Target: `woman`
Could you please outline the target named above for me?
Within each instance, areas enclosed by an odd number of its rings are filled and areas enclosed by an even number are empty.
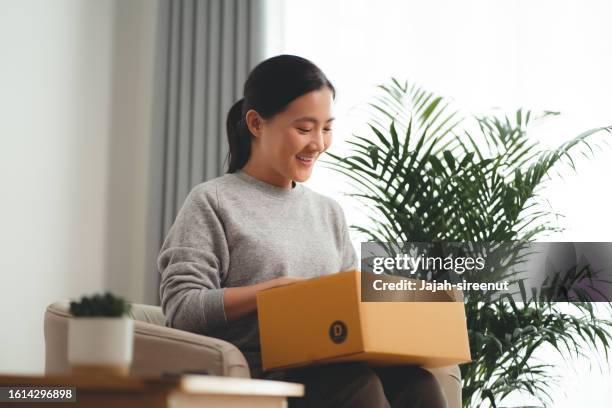
[[[227,340],[236,345],[245,355],[253,378],[278,379],[305,383],[305,397],[289,401],[292,407],[369,407],[408,406],[435,407],[444,406],[444,398],[434,377],[424,370],[415,367],[371,368],[362,363],[346,363],[266,373],[262,372],[255,295],[260,290],[330,273],[356,268],[358,263],[341,207],[332,199],[317,193],[301,184],[309,178],[316,161],[332,142],[332,106],[336,91],[331,83],[314,63],[296,56],[280,55],[262,62],[251,71],[244,87],[244,97],[232,106],[226,119],[229,145],[228,174],[195,186],[188,195],[160,251],[158,266],[161,274],[160,297],[168,326]]]

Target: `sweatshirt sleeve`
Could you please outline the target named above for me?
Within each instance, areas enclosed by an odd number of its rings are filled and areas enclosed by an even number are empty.
[[[216,186],[201,184],[191,190],[170,229],[160,251],[157,261],[158,270],[161,275],[160,290],[161,307],[166,319],[166,326],[201,334],[205,334],[226,326],[227,322],[223,303],[224,294],[221,283],[227,272],[229,261],[229,251],[223,225],[219,217]]]
[[[339,215],[341,221],[342,235],[342,264],[341,271],[344,271],[354,269],[359,269],[359,264],[356,252],[352,244],[348,226],[344,212],[338,203]]]

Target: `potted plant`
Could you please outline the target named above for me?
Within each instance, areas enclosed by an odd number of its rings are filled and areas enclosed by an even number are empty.
[[[373,225],[352,225],[356,229],[375,242],[530,242],[548,232],[561,230],[555,222],[556,216],[539,193],[560,163],[574,168],[574,154],[592,152],[590,144],[592,138],[612,132],[612,126],[588,130],[554,149],[544,150],[529,135],[530,125],[539,119],[554,116],[557,112],[545,112],[540,115],[521,109],[511,116],[499,114],[462,118],[449,101],[417,86],[393,80],[379,87],[382,91],[371,104],[367,131],[349,139],[350,151],[345,157],[328,153],[332,159],[326,161],[329,167],[345,175],[352,183],[354,191],[349,194],[362,202],[370,211],[369,217]],[[461,365],[463,407],[498,406],[513,392],[525,393],[536,398],[544,405],[552,402],[553,366],[541,363],[534,356],[535,350],[551,346],[563,357],[580,356],[590,347],[607,357],[612,345],[612,321],[597,317],[591,302],[572,302],[573,314],[556,301],[526,302],[489,301],[467,296],[465,305],[473,363]],[[602,307],[610,307],[610,303],[602,303]]]
[[[133,321],[129,316],[131,305],[121,298],[114,296],[109,291],[102,295],[96,294],[90,297],[84,296],[78,301],[70,301],[70,311],[74,318],[69,320],[68,337],[68,359],[74,373],[97,373],[117,375],[128,375],[133,353]]]

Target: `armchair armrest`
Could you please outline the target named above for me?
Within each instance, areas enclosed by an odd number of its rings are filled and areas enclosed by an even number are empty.
[[[462,390],[461,373],[458,365],[443,367],[426,369],[434,375],[442,388],[447,399],[448,407],[451,408],[461,408],[462,404]]]
[[[184,331],[142,321],[134,320],[134,347],[131,374],[158,375],[164,372],[169,372],[189,370],[204,370],[214,375],[250,378],[250,372],[249,367],[242,353],[232,344],[223,340]],[[70,369],[67,356],[67,344],[68,322],[71,317],[68,302],[55,302],[47,307],[44,319],[45,353],[45,373],[50,374],[68,373]]]
[[[144,322],[135,321],[134,334],[134,357],[131,369],[133,373],[142,374],[160,374],[161,372],[191,370],[205,370],[214,375],[250,378],[249,367],[242,353],[233,344],[220,339]]]

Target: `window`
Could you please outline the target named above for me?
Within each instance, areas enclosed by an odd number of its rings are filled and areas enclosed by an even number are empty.
[[[343,139],[362,123],[358,110],[375,92],[374,86],[394,76],[415,81],[430,90],[451,98],[467,113],[484,113],[496,106],[510,113],[519,107],[531,109],[560,111],[562,115],[533,129],[532,134],[546,146],[556,146],[589,128],[611,124],[610,99],[612,92],[612,53],[608,52],[612,29],[606,20],[612,13],[612,3],[599,1],[503,1],[499,2],[438,0],[426,2],[379,0],[320,0],[296,1],[268,0],[266,4],[266,56],[282,53],[296,54],[311,59],[325,71],[338,90],[333,151],[346,149]],[[565,171],[544,192],[554,210],[564,215],[559,222],[567,231],[546,238],[552,241],[612,241],[611,196],[608,179],[612,172],[612,143],[596,153],[594,160],[577,159],[577,172]],[[596,366],[590,369],[586,360],[562,370],[556,407],[572,407],[579,403],[603,408],[612,396],[609,373],[601,373]],[[342,196],[344,178],[319,166],[307,184],[311,187],[333,197],[343,205],[349,224],[363,221],[361,210],[353,199]],[[553,354],[541,357],[564,368],[563,362],[551,359]],[[352,233],[357,250],[361,237]]]

